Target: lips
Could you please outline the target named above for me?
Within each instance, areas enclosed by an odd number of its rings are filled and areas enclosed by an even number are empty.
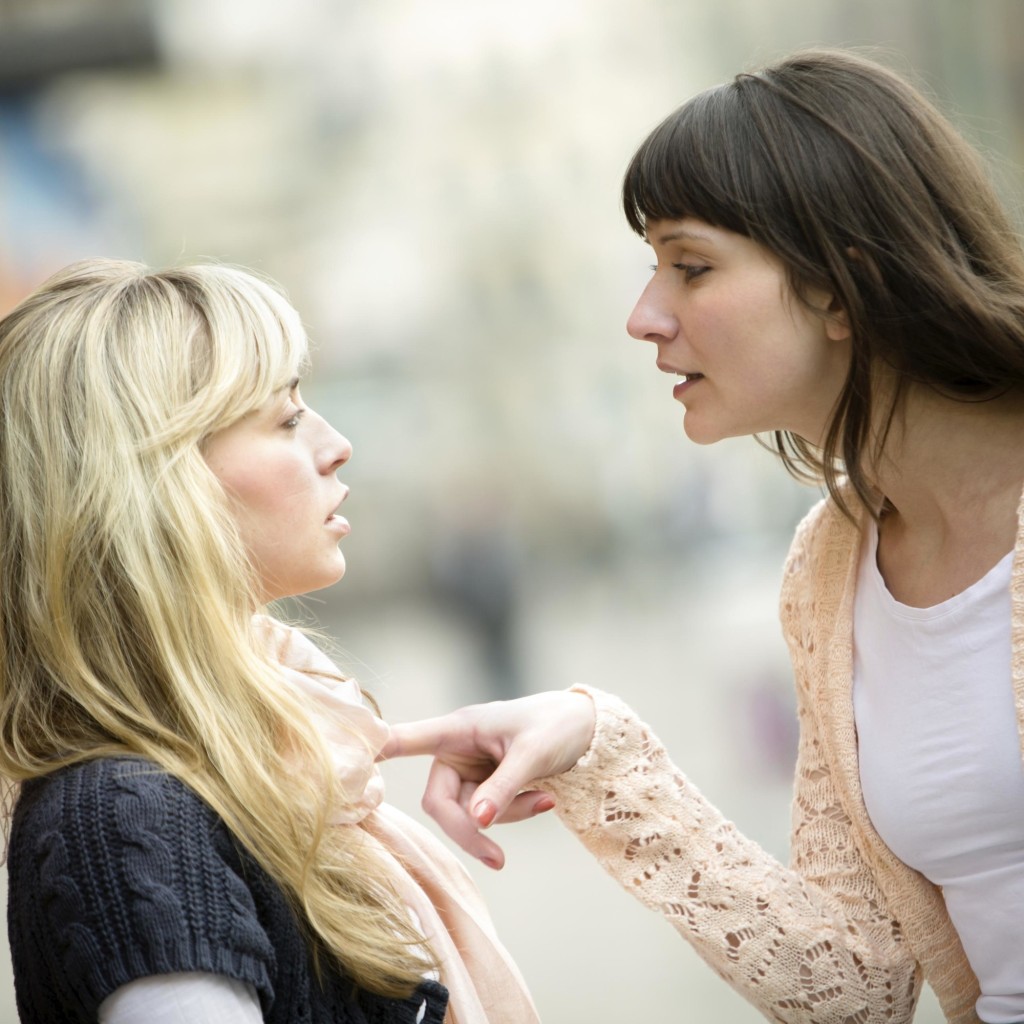
[[[337,514],[333,514],[324,521],[324,528],[330,532],[340,537],[343,537],[349,534],[351,528],[348,520],[344,517]]]
[[[693,381],[701,378],[705,375],[696,371],[680,369],[658,360],[656,363],[657,368],[662,372],[682,378],[683,382]]]
[[[343,492],[332,507],[331,510],[325,519],[325,523],[328,523],[336,519],[340,519],[339,512],[341,504],[345,501],[349,493],[349,488],[345,487]]]

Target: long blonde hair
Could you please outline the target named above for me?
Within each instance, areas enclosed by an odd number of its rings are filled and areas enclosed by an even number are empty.
[[[284,890],[304,920],[314,955],[334,956],[361,987],[386,995],[408,995],[431,957],[357,828],[326,826],[326,808],[333,797],[328,756],[298,697],[281,685],[271,660],[254,634],[255,580],[220,485],[203,458],[204,439],[262,405],[301,371],[307,359],[307,341],[297,313],[275,288],[250,273],[221,265],[199,265],[156,272],[134,262],[95,260],[76,263],[53,277],[0,322],[0,721],[0,775],[7,787],[89,758],[131,754],[149,759],[196,791]],[[309,772],[294,772],[295,757],[309,764]]]

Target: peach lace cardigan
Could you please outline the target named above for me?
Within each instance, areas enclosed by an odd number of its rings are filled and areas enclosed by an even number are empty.
[[[598,729],[590,750],[571,771],[542,783],[556,797],[559,815],[614,878],[676,928],[714,969],[771,1020],[803,1024],[867,1024],[911,1021],[923,978],[932,986],[949,1022],[978,1022],[974,1007],[980,992],[937,888],[890,853],[870,823],[861,795],[852,700],[852,610],[861,532],[828,500],[819,503],[799,526],[786,563],[780,603],[781,620],[794,666],[800,733],[788,869],[738,832],[672,763],[655,735],[618,698],[583,687],[596,701]],[[1024,534],[1019,525],[1013,571],[1013,678],[1019,729],[1024,720]]]

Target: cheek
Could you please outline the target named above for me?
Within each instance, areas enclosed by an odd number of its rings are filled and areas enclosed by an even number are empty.
[[[235,463],[229,470],[218,474],[244,538],[247,543],[281,528],[281,522],[288,518],[291,505],[289,497],[298,485],[293,468],[271,453],[248,452],[244,462]]]
[[[235,493],[232,497],[232,506],[244,541],[250,546],[273,535],[284,515],[284,510],[273,494],[267,493],[261,489],[250,489],[243,493]]]
[[[751,344],[772,324],[777,322],[782,312],[778,289],[761,280],[734,282],[723,279],[714,282],[715,287],[697,288],[687,303],[684,313],[689,330],[698,332],[705,346],[717,346]]]
[[[274,489],[270,487],[265,474],[242,471],[221,476],[221,481],[227,493],[232,507],[241,520],[256,520],[272,511],[275,505]]]
[[[753,362],[770,366],[804,365],[819,350],[823,337],[822,323],[801,307],[796,307],[781,293],[777,282],[771,282],[740,297],[732,318],[734,337],[742,340],[747,357]]]

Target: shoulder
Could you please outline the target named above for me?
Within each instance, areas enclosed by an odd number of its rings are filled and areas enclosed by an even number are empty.
[[[14,815],[10,839],[8,923],[16,976],[21,982],[37,973],[91,994],[95,1004],[121,984],[147,974],[202,970],[225,973],[265,989],[272,947],[260,924],[251,882],[262,874],[239,853],[225,824],[190,788],[149,761],[132,758],[106,758],[72,766],[25,784]]]
[[[62,769],[24,785],[12,821],[9,856],[12,887],[16,878],[28,900],[41,895],[57,916],[67,920],[104,918],[122,902],[135,920],[153,912],[190,915],[196,893],[206,894],[230,884],[229,877],[241,874],[238,853],[227,828],[194,791],[154,763],[140,758],[100,758]]]
[[[24,784],[15,812],[12,829],[12,857],[23,847],[49,847],[52,853],[59,847],[72,848],[84,854],[112,853],[147,837],[172,845],[211,843],[221,829],[218,818],[192,790],[155,764],[142,758],[98,758],[58,770],[50,775]]]
[[[164,800],[185,801],[199,799],[185,785],[154,762],[141,757],[124,756],[96,758],[58,769],[50,774],[30,781],[24,784],[18,806],[19,812],[53,805],[72,796],[97,800],[117,799],[120,794],[130,793],[139,798],[160,801]]]
[[[855,502],[857,498],[850,496],[853,520],[843,512],[832,497],[825,497],[815,503],[797,526],[786,558],[784,576],[786,582],[797,581],[821,568],[823,560],[847,557],[861,535],[864,513]]]
[[[866,512],[852,503],[853,517],[847,516],[830,496],[818,502],[807,514],[797,528],[787,557],[782,579],[778,609],[783,633],[793,658],[808,656],[822,644],[837,626],[844,628],[847,621],[842,613],[844,598],[849,598],[851,584],[855,579],[857,560]]]

